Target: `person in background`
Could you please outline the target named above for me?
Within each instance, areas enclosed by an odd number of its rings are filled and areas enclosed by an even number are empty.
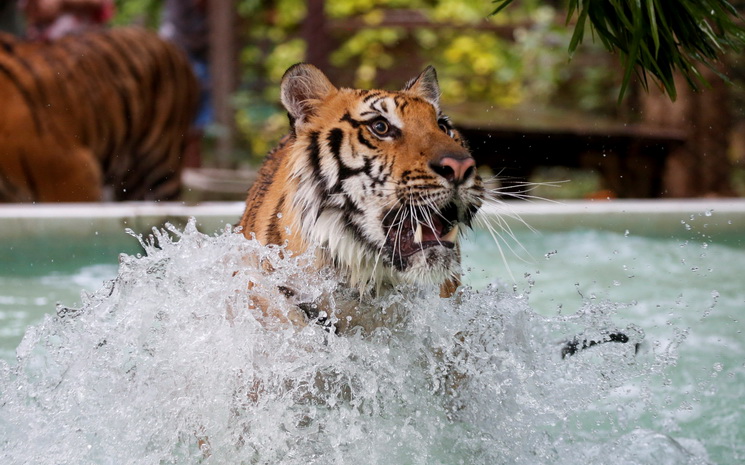
[[[106,24],[114,15],[114,0],[21,0],[19,6],[26,19],[26,35],[29,39],[49,41],[57,39],[65,35],[79,32],[99,27]]]
[[[211,103],[210,78],[208,58],[209,54],[209,39],[207,15],[207,0],[164,0],[162,21],[159,31],[160,36],[180,46],[187,54],[195,74],[200,82],[200,88],[199,109],[187,141],[187,145],[184,152],[184,163],[186,167],[199,167],[201,163],[201,145],[205,127],[213,121],[213,112]]]

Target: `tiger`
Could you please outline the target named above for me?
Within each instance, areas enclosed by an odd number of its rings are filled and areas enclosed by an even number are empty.
[[[180,192],[181,155],[191,123],[196,112],[199,88],[185,54],[176,46],[159,38],[156,33],[137,27],[121,27],[75,34],[47,43],[26,41],[6,34],[0,35],[0,99],[3,110],[0,114],[0,202],[82,202],[106,200],[169,200],[177,198]]]
[[[266,158],[247,196],[244,212],[238,224],[245,237],[266,244],[280,245],[294,254],[301,254],[315,247],[315,266],[332,268],[344,284],[361,296],[380,295],[402,284],[432,286],[445,298],[454,295],[460,283],[461,263],[459,240],[472,224],[486,197],[486,188],[466,143],[440,107],[440,89],[435,68],[428,67],[398,91],[336,88],[321,70],[310,64],[300,63],[287,70],[280,83],[280,99],[289,116],[290,132]],[[309,306],[297,305],[303,310],[289,319],[304,322],[313,320],[320,311],[308,311]],[[344,311],[337,308],[338,325],[344,322]],[[286,295],[292,296],[292,289],[282,288]],[[350,326],[362,323],[351,321]]]

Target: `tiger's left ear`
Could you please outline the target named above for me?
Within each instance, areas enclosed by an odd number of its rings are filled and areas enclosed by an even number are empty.
[[[420,75],[410,81],[404,86],[403,91],[413,93],[430,103],[439,111],[440,88],[438,83],[436,71],[433,66],[428,66]]]
[[[305,123],[310,116],[314,113],[316,106],[333,92],[337,90],[321,70],[311,64],[301,63],[293,66],[286,71],[281,82],[281,100],[289,115],[292,126]]]

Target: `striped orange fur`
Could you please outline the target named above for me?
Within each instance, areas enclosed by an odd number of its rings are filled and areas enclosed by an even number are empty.
[[[485,190],[465,143],[440,109],[438,85],[434,68],[428,68],[399,91],[361,90],[335,87],[319,69],[307,64],[299,64],[289,69],[281,82],[281,99],[290,116],[292,130],[268,156],[248,194],[245,212],[239,224],[247,238],[254,237],[262,243],[284,245],[295,253],[305,252],[310,246],[317,246],[318,266],[331,266],[349,287],[364,293],[379,293],[401,283],[416,283],[440,286],[442,296],[449,296],[454,292],[460,277],[460,258],[458,241],[484,200]]]
[[[172,199],[178,195],[180,188],[181,154],[188,129],[196,110],[197,84],[186,57],[173,45],[162,40],[154,33],[138,28],[115,28],[110,30],[72,35],[51,43],[34,43],[22,41],[7,35],[0,36],[0,182],[0,201],[95,201],[103,199],[103,186],[109,186],[115,200]]]

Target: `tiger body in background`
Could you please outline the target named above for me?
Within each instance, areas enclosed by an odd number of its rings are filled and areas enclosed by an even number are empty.
[[[316,246],[317,268],[329,267],[337,272],[347,287],[357,290],[359,296],[379,295],[400,284],[409,283],[439,286],[441,296],[450,297],[459,285],[460,267],[459,237],[470,225],[485,198],[485,188],[464,141],[441,111],[439,104],[439,87],[434,69],[430,67],[398,92],[336,88],[321,71],[311,65],[299,64],[289,69],[281,82],[281,98],[291,120],[291,132],[267,158],[248,194],[245,212],[239,223],[244,235],[266,244],[283,245],[296,255]],[[345,317],[343,309],[335,308],[340,325],[364,326],[364,315],[356,314],[353,319]],[[311,321],[316,315],[300,306],[301,310],[295,316],[271,315],[282,319]]]
[[[188,130],[197,108],[198,86],[186,57],[177,47],[161,39],[154,33],[141,28],[127,27],[67,36],[51,43],[26,42],[9,35],[0,36],[0,202],[73,202],[98,201],[110,197],[115,200],[167,200],[176,198],[180,190],[181,157]]]

